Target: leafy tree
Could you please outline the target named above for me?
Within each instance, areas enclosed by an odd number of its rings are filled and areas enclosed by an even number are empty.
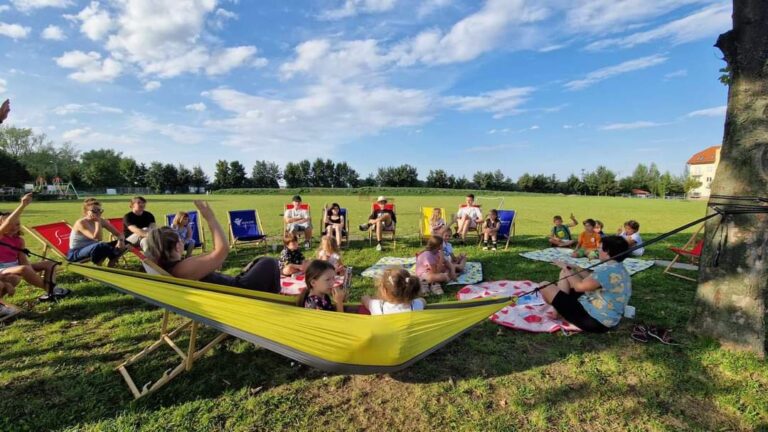
[[[701,187],[702,183],[702,182],[694,178],[694,177],[690,176],[686,177],[683,183],[683,190],[686,195],[690,193],[691,190]]]
[[[31,129],[26,128],[6,127],[0,128],[0,149],[12,156],[18,159],[31,152],[40,144],[45,140],[45,135],[36,136]]]
[[[180,188],[179,175],[179,171],[174,165],[170,164],[163,164],[161,171],[162,184],[164,185],[162,189],[164,191],[177,192]]]
[[[261,161],[256,161],[252,169],[251,180],[254,187],[263,188],[279,188],[279,184],[278,180],[282,178],[279,166],[273,162]]]
[[[0,172],[0,185],[15,187],[20,187],[25,182],[32,179],[32,176],[18,160],[4,151],[0,150],[0,165],[3,169]]]
[[[520,190],[524,191],[529,192],[534,190],[534,177],[527,173],[525,173],[518,178],[517,185]]]
[[[180,192],[185,193],[189,192],[189,188],[192,184],[192,172],[183,165],[180,164],[177,170],[176,190]]]
[[[358,173],[353,169],[345,162],[341,162],[336,164],[334,170],[334,187],[344,187],[351,188],[358,187],[360,181]]]
[[[209,179],[199,164],[192,168],[190,183],[192,186],[200,188],[203,187],[208,187]]]
[[[215,165],[215,169],[213,187],[216,189],[222,189],[231,188],[230,175],[230,167],[229,163],[225,160],[218,160]]]
[[[118,170],[121,178],[125,180],[124,185],[130,187],[138,187],[144,184],[144,176],[146,173],[146,168],[143,164],[139,165],[133,158],[127,157],[129,158],[122,158],[119,163]]]
[[[406,164],[395,167],[387,167],[378,169],[376,177],[376,181],[379,186],[388,187],[415,187],[419,185],[417,168],[407,164]]]
[[[469,180],[465,177],[463,176],[459,178],[456,178],[453,184],[455,189],[465,189],[469,188]]]
[[[594,173],[596,180],[596,191],[598,195],[612,195],[616,194],[618,187],[615,173],[603,166],[598,166]]]
[[[114,186],[121,186],[127,183],[121,175],[119,168],[122,158],[122,154],[111,149],[101,149],[99,150],[93,150],[83,153],[81,157],[81,175],[83,180],[92,187],[99,188]]]
[[[473,176],[473,181],[479,189],[488,190],[500,190],[504,188],[506,180],[504,174],[499,170],[492,172],[477,171]]]
[[[164,177],[164,167],[162,163],[156,161],[151,163],[145,175],[145,184],[150,188],[157,193],[161,193],[165,191],[167,186],[166,185]]]
[[[228,181],[231,188],[240,188],[248,186],[248,181],[245,167],[238,161],[232,161],[229,165],[229,172]]]
[[[581,179],[574,174],[571,174],[565,181],[565,192],[571,194],[578,194],[584,192],[584,185]]]
[[[316,187],[329,187],[333,186],[334,168],[334,163],[329,159],[325,161],[319,158],[312,162],[310,180],[310,185]]]
[[[447,172],[441,169],[436,170],[430,170],[426,180],[426,184],[428,187],[439,188],[450,188],[455,181],[451,182],[451,180]]]
[[[305,181],[303,173],[301,168],[299,164],[288,161],[283,172],[283,177],[285,181],[288,188],[298,188],[307,185],[303,182]]]
[[[366,178],[361,181],[360,186],[367,187],[372,187],[377,186],[377,179],[372,172]]]

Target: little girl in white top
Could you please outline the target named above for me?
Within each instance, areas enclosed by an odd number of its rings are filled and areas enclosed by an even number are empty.
[[[338,243],[334,237],[330,235],[323,235],[321,239],[320,245],[317,251],[316,258],[323,261],[326,261],[333,265],[338,275],[341,274],[345,268],[341,256],[341,252]]]
[[[380,315],[424,310],[426,302],[423,298],[418,298],[420,286],[419,278],[410,274],[407,270],[396,268],[388,268],[384,272],[378,282],[378,291],[377,298],[372,298],[368,296],[363,296],[362,300],[362,304],[369,310],[371,315]]]

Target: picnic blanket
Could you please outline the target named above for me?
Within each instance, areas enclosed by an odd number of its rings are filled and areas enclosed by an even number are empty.
[[[552,262],[559,260],[578,267],[584,268],[597,262],[597,260],[590,260],[587,258],[574,258],[569,255],[574,251],[568,248],[548,248],[546,249],[521,253],[519,254],[526,258],[539,261]],[[622,263],[630,275],[634,274],[654,266],[654,260],[645,260],[634,258],[626,258]]]
[[[363,277],[377,278],[381,276],[386,268],[393,267],[401,267],[413,274],[416,262],[416,257],[405,258],[401,257],[383,257],[375,264],[362,272]],[[455,281],[448,282],[448,285],[458,284],[462,285],[478,283],[483,280],[482,265],[480,262],[467,262],[464,270]]]
[[[536,293],[519,297],[515,305],[505,307],[490,317],[491,321],[499,325],[515,329],[533,332],[550,333],[562,330],[570,332],[581,332],[579,328],[558,317],[554,307],[545,303],[538,291]],[[519,296],[538,287],[538,284],[530,281],[516,281],[500,280],[465,286],[458,291],[457,300],[467,300],[492,296]]]
[[[292,276],[281,276],[281,289],[280,293],[284,295],[297,295],[306,289],[306,285],[304,273],[298,273]],[[335,278],[335,286],[338,287],[343,286],[345,281],[343,275],[337,275]]]

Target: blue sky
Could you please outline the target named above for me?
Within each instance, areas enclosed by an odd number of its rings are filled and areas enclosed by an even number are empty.
[[[562,178],[603,164],[625,176],[639,163],[657,162],[661,169],[681,174],[691,154],[721,142],[727,90],[718,80],[721,54],[712,46],[718,34],[730,29],[730,1],[694,0],[328,0],[308,1],[126,0],[81,2],[73,0],[0,0],[0,97],[13,99],[9,124],[45,133],[58,144],[69,140],[82,151],[110,147],[138,160],[201,166],[210,174],[217,159],[240,160],[249,170],[255,160],[287,161],[320,157],[349,162],[363,177],[380,166],[408,163],[417,166],[423,179],[431,168],[471,177],[475,171],[500,169],[514,180],[525,172],[556,174]]]

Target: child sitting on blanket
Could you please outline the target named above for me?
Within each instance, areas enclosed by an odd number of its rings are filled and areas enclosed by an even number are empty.
[[[565,247],[572,246],[575,242],[572,238],[570,228],[577,226],[578,222],[572,212],[570,218],[572,222],[564,225],[562,216],[557,215],[553,217],[553,226],[548,240],[551,245],[557,247]]]
[[[183,242],[186,253],[184,258],[187,258],[191,256],[195,247],[195,241],[193,237],[192,230],[189,219],[189,216],[187,212],[179,211],[176,214],[172,222],[171,227],[178,235],[181,241]]]
[[[432,293],[438,295],[445,294],[440,284],[456,278],[455,274],[450,274],[450,269],[446,264],[444,255],[442,250],[443,238],[436,236],[432,236],[428,241],[425,250],[419,253],[417,256],[415,272],[420,280],[421,289],[419,293],[424,294]]]
[[[586,257],[590,259],[594,259],[598,257],[598,252],[601,242],[600,236],[594,229],[596,222],[592,219],[587,219],[583,222],[584,230],[580,235],[575,251],[570,255],[575,258]]]
[[[497,234],[500,227],[501,223],[499,219],[497,210],[493,209],[489,212],[488,218],[484,222],[483,234],[484,240],[483,245],[483,250],[489,250],[489,241],[492,241],[492,250],[495,251],[497,250]]]
[[[279,264],[282,276],[289,276],[304,271],[306,264],[303,254],[299,247],[297,234],[293,233],[286,233],[284,236],[284,246],[279,259]]]
[[[447,227],[445,220],[442,216],[442,210],[439,208],[434,208],[431,215],[430,222],[431,234],[434,235],[442,236],[442,233]]]
[[[453,247],[450,241],[452,235],[452,231],[450,227],[446,227],[443,231],[443,251],[446,264],[452,267],[453,274],[457,275],[463,272],[466,265],[467,258],[465,254],[461,253],[458,257],[453,254]]]
[[[606,235],[604,231],[604,226],[603,222],[599,220],[595,220],[595,225],[594,230],[600,237],[601,241]]]
[[[338,244],[335,238],[329,234],[321,237],[320,245],[315,256],[319,260],[326,261],[332,264],[338,274],[342,274],[345,269],[341,256],[341,252]]]
[[[378,290],[377,297],[363,296],[361,302],[370,313],[372,315],[380,315],[423,310],[425,308],[426,302],[423,298],[419,298],[420,283],[418,278],[412,275],[406,270],[392,267],[385,270],[378,282]]]
[[[624,238],[627,242],[630,248],[631,248],[637,245],[642,245],[643,241],[639,233],[640,226],[638,222],[634,220],[629,220],[624,223],[623,228],[618,230],[619,235]],[[644,253],[644,249],[645,248],[641,247],[631,252],[631,256],[642,256]]]
[[[346,291],[341,287],[335,287],[335,278],[336,272],[332,264],[326,261],[314,260],[306,267],[305,280],[307,287],[298,297],[297,305],[305,308],[318,310],[344,312],[344,301],[346,297]]]

